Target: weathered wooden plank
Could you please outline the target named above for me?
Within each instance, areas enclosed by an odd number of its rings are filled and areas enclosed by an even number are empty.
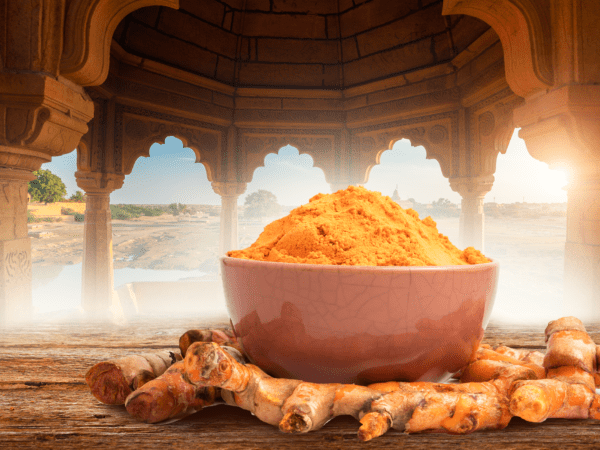
[[[47,385],[37,388],[28,386],[0,391],[4,406],[0,414],[0,448],[45,448],[57,446],[72,448],[118,448],[129,446],[140,448],[218,448],[222,449],[285,448],[355,449],[374,448],[428,448],[432,449],[453,448],[503,449],[512,448],[562,448],[575,446],[589,447],[596,445],[600,422],[588,420],[550,420],[541,424],[532,424],[515,418],[505,430],[479,432],[465,436],[453,436],[445,434],[429,434],[407,435],[394,430],[368,443],[359,442],[356,435],[359,425],[352,417],[335,418],[321,430],[303,435],[287,435],[261,422],[246,411],[223,405],[208,408],[184,420],[168,424],[150,425],[136,422],[128,416],[124,408],[102,405],[90,396],[83,385]]]
[[[546,325],[540,324],[528,326],[526,325],[516,325],[498,324],[490,323],[485,331],[484,342],[493,345],[504,345],[517,348],[533,348],[537,349],[546,347],[544,333]],[[600,344],[600,324],[596,323],[586,323],[585,326],[590,336],[596,343]]]
[[[22,348],[26,347],[37,348],[93,347],[114,348],[124,347],[133,348],[166,348],[178,344],[179,337],[187,330],[198,328],[230,327],[229,320],[224,317],[210,319],[197,317],[199,318],[177,319],[168,318],[161,320],[156,319],[135,321],[123,324],[100,323],[69,323],[63,324],[47,323],[16,325],[0,328],[0,348]]]
[[[157,348],[175,348],[181,334],[191,328],[226,325],[225,320],[218,323],[208,321],[166,319],[162,321],[141,321],[123,326],[91,324],[44,324],[33,326],[5,328],[0,331],[0,448],[54,448],[58,446],[69,448],[115,448],[135,446],[139,448],[217,448],[221,449],[308,448],[328,449],[401,448],[407,449],[420,448],[438,449],[447,448],[507,449],[518,448],[532,449],[578,447],[595,447],[600,430],[600,422],[588,420],[550,420],[542,424],[531,424],[515,418],[506,430],[491,432],[480,432],[465,436],[452,436],[444,434],[405,435],[394,430],[368,443],[358,441],[356,434],[359,424],[351,417],[336,418],[319,431],[301,435],[286,435],[261,422],[246,411],[222,405],[208,408],[187,419],[175,423],[154,425],[138,423],[127,414],[124,408],[104,405],[94,400],[83,381],[84,372],[96,362],[132,353],[142,353]],[[493,345],[501,344],[517,347],[545,348],[543,326],[523,327],[490,324],[484,341]],[[586,325],[593,339],[600,344],[600,325]]]
[[[0,349],[0,381],[25,382],[83,382],[85,374],[92,366],[99,362],[134,354],[151,353],[157,349],[151,348],[116,348],[112,347],[106,348],[98,347],[86,348],[82,347],[53,349],[49,348],[35,348],[27,347],[23,348],[12,347]],[[167,346],[166,349],[178,352],[178,346]]]

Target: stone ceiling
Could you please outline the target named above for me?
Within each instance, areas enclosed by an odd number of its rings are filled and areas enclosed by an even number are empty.
[[[490,28],[485,23],[469,16],[442,16],[442,0],[337,0],[180,0],[180,10],[161,7],[146,7],[129,14],[120,24],[114,34],[114,39],[128,53],[238,87],[278,87],[343,89],[449,62]]]

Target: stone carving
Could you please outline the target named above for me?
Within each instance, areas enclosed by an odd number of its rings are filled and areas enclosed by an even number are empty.
[[[505,153],[513,133],[514,129],[512,117],[514,108],[522,103],[522,99],[516,96],[507,88],[497,93],[469,108],[468,112],[470,116],[467,140],[469,150],[465,156],[468,171],[462,175],[491,175],[495,173],[497,157],[499,153]]]
[[[31,282],[31,261],[29,252],[23,250],[18,251],[6,252],[4,260],[4,268],[7,279],[6,281],[7,285],[21,285],[25,283]]]
[[[495,120],[494,115],[491,111],[487,111],[479,116],[479,134],[482,136],[489,136],[494,130],[495,124]]]
[[[0,87],[0,160],[0,166],[31,171],[36,170],[53,156],[61,155],[72,151],[77,145],[81,137],[87,130],[87,122],[93,117],[93,105],[90,99],[80,87],[65,83],[42,74],[30,73],[20,73],[16,74],[5,72]]]
[[[150,132],[149,128],[147,123],[136,119],[134,119],[129,121],[126,126],[125,131],[128,137],[134,140],[141,140],[146,138]]]
[[[237,197],[245,192],[247,185],[246,183],[230,182],[218,182],[212,181],[211,185],[215,193],[223,197]]]
[[[427,132],[427,138],[432,144],[439,145],[447,142],[449,137],[447,128],[441,125],[435,125]]]

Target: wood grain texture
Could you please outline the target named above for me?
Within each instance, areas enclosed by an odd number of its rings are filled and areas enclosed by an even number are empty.
[[[140,353],[157,348],[177,348],[178,337],[188,329],[213,326],[225,326],[225,322],[169,320],[140,322],[120,326],[110,325],[45,324],[0,329],[0,448],[21,449],[72,448],[76,449],[105,448],[240,449],[377,449],[381,448],[408,449],[532,449],[595,448],[600,434],[600,422],[591,420],[549,420],[540,424],[531,424],[515,417],[505,430],[477,432],[466,436],[454,436],[438,433],[409,435],[393,430],[367,443],[357,440],[359,423],[351,417],[339,417],[328,423],[323,429],[303,435],[287,435],[260,421],[246,411],[224,405],[207,408],[186,419],[177,422],[154,425],[139,423],[130,417],[122,406],[109,406],[99,403],[90,393],[83,379],[86,370],[98,361],[133,353]],[[486,333],[485,342],[495,345],[502,344],[518,347],[544,348],[543,326],[529,327],[500,326],[491,324]],[[594,341],[600,342],[600,325],[587,325]]]

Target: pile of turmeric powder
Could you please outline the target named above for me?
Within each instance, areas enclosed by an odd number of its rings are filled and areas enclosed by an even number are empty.
[[[349,186],[332,194],[318,194],[311,198],[308,203],[291,211],[289,215],[267,225],[256,241],[249,248],[227,252],[230,257],[265,261],[316,264],[376,266],[434,266],[476,264],[490,262],[481,252],[471,247],[461,251],[450,242],[448,238],[438,232],[436,222],[429,217],[420,220],[417,212],[412,209],[405,210],[389,197],[362,187]]]

